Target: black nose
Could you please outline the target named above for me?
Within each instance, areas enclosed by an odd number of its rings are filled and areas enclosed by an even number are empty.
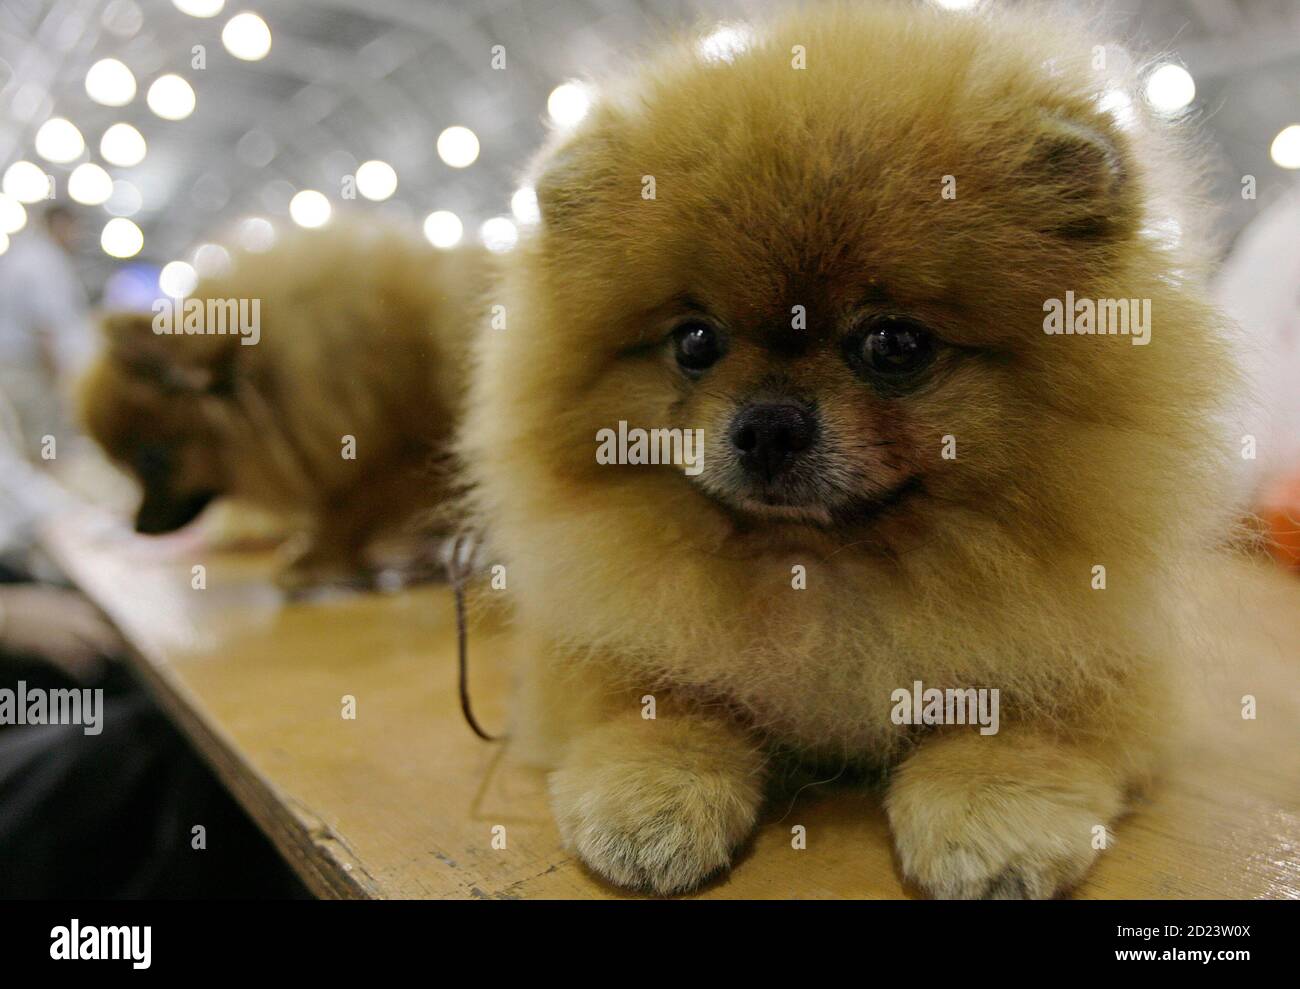
[[[147,488],[135,521],[135,532],[147,535],[159,535],[176,531],[194,520],[217,495],[213,492],[197,492],[191,495],[174,499]]]
[[[795,404],[755,404],[742,409],[732,422],[731,440],[739,453],[739,462],[747,472],[771,481],[792,464],[801,452],[810,447],[816,435],[816,420],[810,412]]]

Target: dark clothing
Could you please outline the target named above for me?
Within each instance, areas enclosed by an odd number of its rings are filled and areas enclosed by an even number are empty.
[[[0,688],[16,689],[20,679],[31,689],[104,688],[101,734],[88,736],[80,724],[0,726],[0,898],[104,898],[307,897],[305,888],[128,671],[114,663],[101,684],[77,684],[46,665],[0,655]],[[194,826],[205,828],[205,849],[192,848]]]

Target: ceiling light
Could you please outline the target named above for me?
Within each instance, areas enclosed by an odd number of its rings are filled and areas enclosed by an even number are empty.
[[[137,91],[136,80],[130,69],[121,61],[111,58],[105,58],[95,63],[87,72],[84,82],[85,90],[92,100],[102,105],[113,107],[123,106],[131,102]]]
[[[530,186],[525,186],[518,189],[511,197],[511,210],[519,224],[530,225],[538,222],[540,218],[540,212],[535,189]]]
[[[221,244],[207,243],[199,246],[195,251],[193,258],[193,266],[199,276],[207,278],[225,275],[229,271],[231,262],[229,253]]]
[[[432,245],[441,249],[448,249],[455,246],[461,239],[463,235],[463,225],[460,219],[452,212],[441,210],[431,213],[425,220],[423,226],[423,232]]]
[[[1274,139],[1270,147],[1270,155],[1274,163],[1285,169],[1295,169],[1300,168],[1300,124],[1292,124],[1283,129]]]
[[[1155,109],[1163,113],[1175,113],[1191,103],[1195,95],[1195,86],[1193,78],[1187,70],[1178,64],[1166,63],[1155,69],[1147,78],[1145,90],[1146,99]]]
[[[110,0],[100,17],[100,24],[106,31],[120,38],[130,38],[135,36],[139,31],[143,21],[143,15],[138,4],[131,0]]]
[[[451,126],[442,131],[437,140],[436,147],[440,158],[451,167],[462,168],[469,166],[478,158],[480,147],[478,139],[474,132],[464,126]]]
[[[113,180],[103,168],[96,164],[88,162],[77,166],[67,180],[67,191],[70,198],[79,203],[86,205],[99,205],[105,203],[113,194]]]
[[[547,107],[549,115],[555,124],[566,127],[575,125],[583,119],[589,111],[592,101],[590,88],[581,82],[566,82],[556,87],[550,94],[547,101]]]
[[[289,213],[294,222],[305,228],[317,228],[323,226],[330,218],[332,210],[328,199],[321,193],[315,190],[301,190],[289,200]]]
[[[129,167],[139,164],[145,157],[147,150],[145,139],[135,127],[126,123],[118,123],[109,127],[103,135],[100,144],[100,152],[102,157],[111,164],[123,167]]]
[[[51,118],[40,127],[35,138],[35,148],[38,154],[50,161],[57,163],[67,163],[79,157],[85,149],[84,139],[78,129],[69,121],[64,118]]]
[[[737,25],[721,25],[698,42],[697,51],[701,58],[710,61],[730,61],[749,46],[752,34],[747,28]]]
[[[511,220],[505,217],[494,217],[484,222],[480,229],[480,236],[485,247],[495,253],[510,251],[516,244],[518,237],[517,228]]]
[[[193,113],[196,103],[195,93],[190,84],[181,76],[173,74],[166,74],[155,80],[147,91],[146,100],[149,107],[158,117],[172,121],[181,120]]]
[[[121,179],[113,181],[113,192],[109,199],[104,205],[105,210],[113,216],[127,217],[132,216],[139,212],[143,205],[143,198],[138,188],[131,182]]]
[[[23,203],[33,203],[50,197],[51,179],[40,167],[30,161],[20,160],[11,164],[4,174],[2,187],[4,193]]]
[[[224,0],[173,0],[174,6],[183,13],[198,18],[208,18],[213,17],[220,13],[224,6]]]
[[[356,182],[358,191],[366,198],[373,201],[383,201],[392,196],[397,188],[397,175],[392,166],[382,160],[371,160],[363,163],[356,169]]]
[[[238,232],[238,238],[241,245],[245,250],[255,253],[265,252],[275,245],[276,235],[273,225],[265,219],[260,217],[253,217],[245,220],[241,223]]]
[[[132,221],[123,217],[116,217],[106,222],[101,235],[101,248],[111,257],[122,259],[131,258],[138,254],[143,247],[144,239],[140,228]]]
[[[262,59],[269,53],[272,45],[271,33],[267,24],[259,15],[249,12],[244,12],[233,17],[224,26],[221,37],[224,46],[230,54],[242,60],[255,61]]]
[[[198,279],[195,269],[186,262],[177,260],[164,265],[159,274],[159,288],[166,296],[174,298],[184,298],[189,296],[197,285]]]
[[[0,233],[8,235],[16,233],[25,226],[27,219],[27,213],[22,204],[8,194],[0,193]]]

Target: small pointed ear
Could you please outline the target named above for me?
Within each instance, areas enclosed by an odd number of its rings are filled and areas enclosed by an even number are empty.
[[[560,225],[582,202],[575,151],[570,147],[557,148],[536,165],[537,175],[534,184],[543,225],[552,228]]]
[[[108,346],[109,358],[123,370],[168,392],[217,393],[226,391],[230,372],[224,350],[205,345],[208,338],[158,333],[155,329],[153,314],[136,312],[110,312],[101,317],[100,325]]]
[[[1070,239],[1087,240],[1114,239],[1130,232],[1137,226],[1138,212],[1131,171],[1127,164],[1121,138],[1101,127],[1057,117],[1046,118],[1029,151],[1029,179],[1036,188],[1044,208],[1041,228],[1046,232]]]
[[[583,122],[575,132],[557,135],[532,164],[531,170],[543,226],[553,228],[565,226],[604,198],[604,191],[621,181],[618,171],[622,160],[615,145],[612,129],[607,124],[609,114],[616,112],[612,107],[602,106],[591,109],[592,119]]]

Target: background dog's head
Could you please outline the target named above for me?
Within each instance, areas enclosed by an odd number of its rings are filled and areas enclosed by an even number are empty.
[[[194,520],[211,501],[227,489],[227,473],[215,406],[226,401],[232,391],[237,339],[155,334],[150,314],[120,313],[107,316],[102,323],[107,347],[81,383],[81,418],[87,430],[111,458],[139,481],[143,494],[134,527],[141,533],[156,534],[174,531]]]

